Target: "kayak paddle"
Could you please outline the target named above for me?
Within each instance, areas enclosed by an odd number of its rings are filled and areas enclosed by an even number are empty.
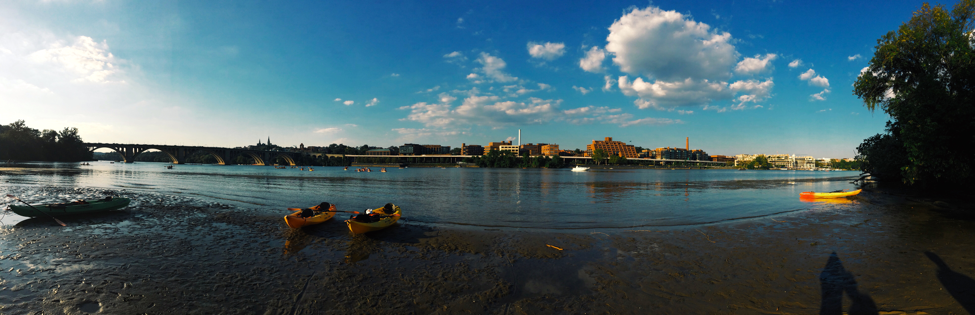
[[[46,212],[40,210],[25,202],[19,198],[15,196],[9,194],[5,195],[10,198],[13,198],[23,203],[33,209],[39,212],[43,213],[47,215],[53,219],[59,224],[62,226],[66,227],[66,224],[52,215]]]

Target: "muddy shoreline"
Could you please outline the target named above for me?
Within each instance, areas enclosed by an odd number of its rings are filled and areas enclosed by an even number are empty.
[[[694,314],[717,313],[766,314],[856,313],[917,314],[963,314],[975,311],[975,226],[967,211],[971,205],[904,197],[879,189],[868,189],[851,203],[818,205],[806,211],[720,224],[648,230],[548,231],[437,228],[407,223],[367,235],[350,236],[339,215],[330,222],[301,230],[288,229],[277,214],[212,203],[191,202],[179,196],[132,194],[133,206],[115,213],[61,219],[70,226],[65,229],[39,217],[0,229],[0,314],[211,314],[215,313],[248,314],[583,314]]]

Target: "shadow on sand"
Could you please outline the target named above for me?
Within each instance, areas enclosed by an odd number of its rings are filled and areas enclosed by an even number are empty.
[[[857,284],[852,274],[845,270],[836,252],[833,252],[830,256],[820,275],[821,289],[822,298],[820,312],[821,315],[838,315],[842,314],[843,293],[845,292],[851,302],[848,312],[849,315],[868,314],[879,314],[879,313],[874,301],[867,294],[858,292]]]
[[[975,314],[975,280],[965,275],[951,270],[947,264],[935,253],[928,251],[924,254],[938,266],[937,274],[937,278],[953,298],[970,314]]]

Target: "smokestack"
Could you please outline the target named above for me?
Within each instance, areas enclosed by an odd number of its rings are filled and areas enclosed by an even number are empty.
[[[689,137],[687,137],[686,140],[686,150],[689,151]]]
[[[520,148],[521,142],[521,131],[519,128],[518,133],[518,145]]]

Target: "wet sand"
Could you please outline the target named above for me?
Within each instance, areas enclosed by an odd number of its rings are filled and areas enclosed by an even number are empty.
[[[868,189],[848,203],[810,205],[811,210],[711,225],[641,230],[556,231],[436,228],[406,223],[367,235],[350,236],[340,214],[330,222],[300,230],[290,230],[282,221],[283,213],[185,201],[182,197],[121,193],[134,199],[132,207],[114,213],[62,219],[69,227],[56,226],[51,219],[34,218],[0,230],[0,314],[430,314],[718,314],[975,314],[975,227],[970,204],[896,196],[885,190]]]

